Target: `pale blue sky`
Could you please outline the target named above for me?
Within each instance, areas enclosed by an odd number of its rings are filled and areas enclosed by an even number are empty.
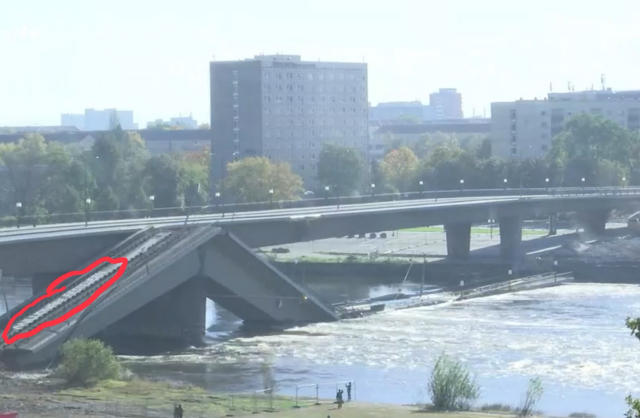
[[[0,0],[0,125],[59,124],[60,112],[80,113],[85,107],[131,109],[141,125],[152,119],[190,114],[203,123],[209,121],[209,93],[208,62],[215,56],[216,60],[247,58],[259,53],[290,53],[302,55],[303,59],[362,62],[363,57],[369,64],[369,96],[371,102],[420,99],[427,103],[429,93],[441,87],[456,87],[462,92],[466,116],[488,110],[490,102],[545,96],[552,81],[555,91],[565,90],[569,80],[580,90],[594,84],[598,87],[601,73],[606,74],[607,84],[615,89],[640,88],[640,30],[634,27],[640,14],[640,0],[611,0],[605,3],[585,0],[450,0],[446,1],[424,0],[179,0]]]

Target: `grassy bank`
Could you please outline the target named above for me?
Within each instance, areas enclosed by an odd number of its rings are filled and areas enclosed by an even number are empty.
[[[295,408],[296,402],[293,397],[274,396],[272,403],[266,396],[258,398],[252,395],[218,395],[209,393],[200,388],[163,382],[152,382],[134,379],[130,381],[108,381],[102,382],[91,388],[67,388],[51,386],[40,386],[29,389],[23,388],[15,393],[0,393],[0,404],[21,412],[21,417],[66,417],[75,415],[80,416],[88,413],[121,417],[136,416],[159,417],[171,416],[174,404],[181,404],[185,412],[185,416],[205,416],[209,417],[242,416],[288,418],[308,417],[313,418],[340,417],[344,418],[389,417],[413,417],[418,412],[420,416],[456,418],[492,418],[513,417],[514,414],[506,412],[472,412],[450,413],[422,412],[418,407],[397,405],[356,402],[348,402],[339,411],[332,400],[320,400],[320,405],[315,405],[315,399],[298,398],[300,408]]]

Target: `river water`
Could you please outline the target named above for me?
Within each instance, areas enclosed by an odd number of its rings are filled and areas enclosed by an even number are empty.
[[[383,313],[369,317],[332,323],[311,325],[268,335],[247,335],[240,332],[238,320],[209,301],[207,317],[209,327],[207,347],[154,357],[123,357],[134,372],[147,377],[175,379],[199,385],[216,392],[261,390],[260,364],[267,359],[273,362],[273,369],[284,393],[293,394],[297,384],[326,383],[322,396],[331,397],[336,389],[330,382],[354,380],[357,400],[406,404],[425,400],[424,393],[430,370],[439,354],[445,352],[461,360],[475,373],[482,388],[481,403],[501,402],[516,405],[521,400],[530,378],[541,377],[545,392],[539,407],[546,413],[565,416],[573,412],[590,412],[602,417],[620,416],[625,411],[624,396],[637,390],[640,383],[640,342],[631,337],[624,325],[626,316],[640,314],[640,285],[572,284],[559,287],[491,297],[452,304]],[[319,293],[329,292],[334,298],[373,296],[389,293],[390,288],[357,286],[316,287]],[[310,396],[316,393],[305,386],[299,394]]]

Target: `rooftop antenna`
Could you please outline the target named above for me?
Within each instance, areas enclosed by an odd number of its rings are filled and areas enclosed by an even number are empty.
[[[552,82],[550,82],[549,87],[549,91],[552,92],[553,92],[553,87]]]
[[[568,81],[567,88],[570,93],[571,90],[571,83],[572,82]]]
[[[605,82],[605,75],[603,74],[601,74],[601,83],[603,92],[605,89],[606,91]]]

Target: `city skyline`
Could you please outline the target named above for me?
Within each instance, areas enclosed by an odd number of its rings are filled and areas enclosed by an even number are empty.
[[[640,6],[630,2],[622,13],[572,1],[541,4],[539,8],[522,13],[521,8],[496,1],[479,4],[468,1],[453,2],[438,9],[438,18],[425,20],[431,10],[419,1],[400,0],[393,9],[356,0],[347,4],[329,0],[320,4],[280,0],[278,7],[248,0],[242,4],[215,4],[194,0],[184,2],[180,8],[149,7],[145,2],[133,3],[115,0],[108,12],[93,4],[71,0],[55,4],[34,0],[12,4],[10,12],[0,16],[0,35],[3,55],[11,65],[0,68],[0,92],[12,99],[0,105],[0,125],[55,124],[61,113],[86,107],[135,109],[139,122],[171,117],[180,112],[193,114],[196,120],[207,123],[209,112],[207,64],[212,60],[232,60],[263,53],[297,54],[326,61],[367,62],[370,68],[370,103],[415,100],[428,101],[428,95],[440,87],[453,86],[465,95],[464,114],[481,114],[494,102],[544,96],[552,82],[555,91],[563,91],[569,81],[580,90],[597,83],[603,72],[617,90],[637,88],[632,52],[638,48],[638,35],[632,31],[634,13]]]

